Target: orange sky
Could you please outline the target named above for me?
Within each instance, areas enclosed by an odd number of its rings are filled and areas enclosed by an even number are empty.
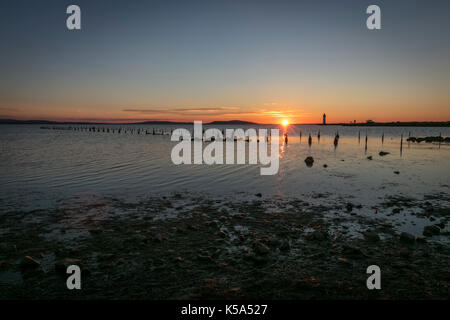
[[[436,106],[423,107],[421,101],[416,101],[415,103],[397,102],[395,106],[367,106],[359,108],[350,104],[346,105],[332,104],[328,106],[324,103],[311,104],[311,107],[285,106],[275,102],[263,103],[262,107],[241,106],[221,107],[141,107],[128,108],[109,106],[65,107],[55,106],[48,106],[24,105],[12,108],[0,108],[0,117],[24,120],[38,119],[43,120],[66,121],[101,122],[136,122],[152,120],[161,120],[190,122],[196,120],[207,122],[218,120],[241,120],[259,123],[279,123],[284,119],[288,119],[290,123],[321,123],[323,113],[327,113],[327,123],[338,123],[354,121],[363,122],[369,119],[379,122],[404,121],[450,121],[450,109],[444,104]]]

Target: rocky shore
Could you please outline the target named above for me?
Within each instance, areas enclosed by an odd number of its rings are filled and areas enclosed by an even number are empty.
[[[133,202],[97,196],[90,201],[80,198],[64,200],[53,210],[38,210],[31,212],[7,212],[0,215],[0,299],[448,299],[450,292],[450,256],[448,224],[450,211],[441,200],[449,200],[448,193],[437,195],[425,195],[423,199],[411,199],[403,197],[391,197],[380,203],[371,216],[361,213],[365,205],[344,201],[326,205],[319,200],[327,195],[316,195],[315,200],[274,198],[258,194],[250,197],[218,198],[201,195],[173,194],[161,197],[150,197]],[[400,231],[392,218],[403,215],[407,211],[428,222],[419,236]],[[66,267],[73,264],[80,266],[82,273],[82,290],[68,290],[66,286]],[[381,268],[381,290],[368,290],[366,286],[366,268],[374,264]]]
[[[407,138],[407,141],[416,142],[418,143],[423,142],[430,143],[437,142],[446,143],[450,143],[450,137],[434,136],[429,136],[427,137],[411,137]]]

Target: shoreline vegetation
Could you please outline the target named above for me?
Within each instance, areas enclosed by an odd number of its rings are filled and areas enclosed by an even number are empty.
[[[108,125],[182,125],[186,125],[193,124],[193,122],[159,121],[124,122],[94,122],[72,121],[60,121],[38,120],[27,120],[5,119],[0,119],[0,124],[41,124],[68,125],[66,124],[89,125],[101,124]],[[442,127],[450,127],[450,121],[438,122],[428,122],[430,121],[422,122],[377,122],[369,121],[362,123],[327,123],[326,126],[353,126],[357,127],[361,126],[366,127]],[[239,120],[232,120],[228,121],[214,121],[203,124],[205,125],[278,125],[276,124],[264,124]],[[303,124],[290,124],[293,125],[318,125],[322,126],[325,124],[319,123],[305,123]]]
[[[6,212],[0,216],[0,298],[5,299],[286,299],[447,299],[450,285],[450,256],[448,224],[449,220],[448,194],[445,190],[441,193],[424,195],[422,199],[394,196],[383,199],[371,215],[363,214],[364,205],[346,200],[327,202],[328,195],[315,194],[310,198],[285,198],[269,197],[259,194],[229,198],[202,194],[174,193],[157,196],[148,196],[133,202],[114,198],[100,197],[89,200],[79,198],[62,200],[54,210],[35,210],[31,212]],[[394,217],[403,217],[406,212],[429,221],[419,237],[400,231]],[[82,271],[82,290],[66,290],[66,268],[71,264],[79,265]],[[381,269],[381,290],[368,290],[366,268],[371,265],[378,265]]]

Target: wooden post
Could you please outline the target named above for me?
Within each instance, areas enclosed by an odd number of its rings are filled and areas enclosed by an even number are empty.
[[[400,149],[400,156],[402,156],[402,152],[403,138],[403,134],[401,134],[401,138]]]

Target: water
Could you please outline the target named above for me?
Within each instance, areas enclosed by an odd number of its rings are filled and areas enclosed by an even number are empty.
[[[40,129],[40,125],[0,125],[1,148],[0,163],[0,210],[28,210],[54,207],[61,200],[87,194],[118,197],[129,199],[174,192],[194,192],[225,196],[238,197],[260,193],[266,196],[311,198],[319,193],[327,195],[327,201],[338,199],[350,199],[354,202],[369,206],[377,203],[388,195],[403,195],[421,198],[425,194],[448,193],[450,181],[450,146],[445,144],[413,143],[405,142],[408,135],[419,137],[435,135],[450,136],[450,128],[354,127],[328,126],[292,126],[288,127],[289,141],[287,145],[280,142],[280,161],[279,174],[272,176],[261,176],[259,165],[174,165],[170,159],[171,149],[175,144],[168,135],[146,135]],[[169,131],[176,126],[131,126],[127,127],[146,129],[150,131],[154,128]],[[304,160],[307,156],[313,156],[315,161],[313,167],[306,167]],[[335,132],[339,132],[340,139],[336,149],[333,143]],[[391,152],[383,158],[377,154],[381,151]],[[400,153],[400,137],[404,136],[402,153]],[[312,146],[308,145],[308,133],[312,134]],[[368,136],[368,145],[365,151],[365,141],[366,131]],[[321,134],[320,142],[317,137],[319,129]],[[384,131],[384,144],[380,139]],[[107,128],[119,128],[108,124]],[[362,138],[358,142],[358,131]],[[229,126],[235,128],[247,126]],[[366,159],[371,155],[373,160]]]

